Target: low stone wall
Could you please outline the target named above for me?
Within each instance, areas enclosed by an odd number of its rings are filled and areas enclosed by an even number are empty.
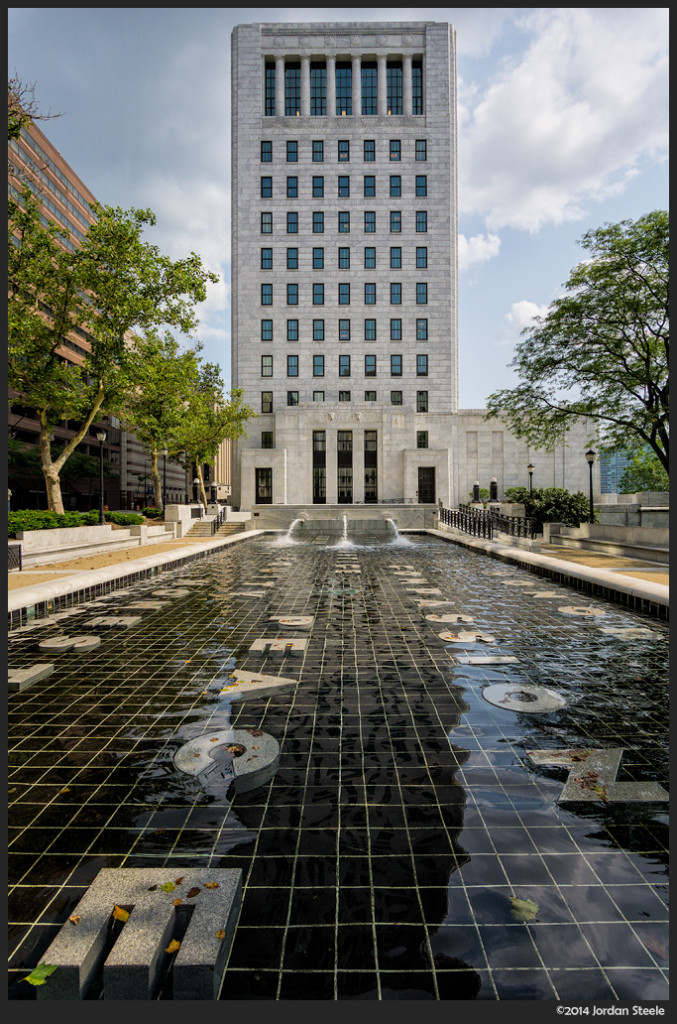
[[[251,519],[246,525],[246,529],[287,530],[297,518],[306,522],[305,526],[298,525],[295,529],[318,530],[322,532],[343,532],[342,514],[348,515],[348,534],[364,530],[371,532],[382,529],[391,529],[388,519],[392,519],[398,530],[418,530],[434,528],[438,510],[436,505],[388,504],[369,505],[256,505],[252,507]]]
[[[634,503],[620,502],[615,504],[607,503],[596,506],[600,524],[607,525],[648,528],[655,529],[666,529],[669,525],[670,512],[668,506],[653,507]]]
[[[543,525],[543,544],[560,544],[565,547],[595,550],[610,554],[646,559],[666,564],[669,559],[669,529],[664,528],[582,523],[578,528],[567,527],[561,524],[547,523]]]
[[[26,568],[38,564],[47,564],[69,558],[75,558],[171,540],[176,536],[175,524],[141,525],[114,530],[111,524],[94,526],[73,527],[47,530],[17,531],[17,540],[21,545],[22,567]]]

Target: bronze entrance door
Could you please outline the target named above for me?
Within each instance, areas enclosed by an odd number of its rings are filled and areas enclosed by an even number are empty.
[[[435,503],[435,467],[418,467],[418,499],[419,503]]]

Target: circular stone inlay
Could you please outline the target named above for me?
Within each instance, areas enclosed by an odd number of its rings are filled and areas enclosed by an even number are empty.
[[[510,683],[489,685],[482,691],[482,695],[488,702],[511,711],[534,713],[545,713],[558,710],[566,705],[566,701],[561,695],[554,691],[546,688],[528,684]]]
[[[481,642],[491,644],[495,642],[495,638],[491,635],[475,631],[463,631],[457,634],[447,632],[438,633],[439,638],[446,642],[455,643],[464,643]]]
[[[558,609],[559,612],[570,615],[604,615],[605,613],[602,609],[592,608],[585,606],[563,606]]]

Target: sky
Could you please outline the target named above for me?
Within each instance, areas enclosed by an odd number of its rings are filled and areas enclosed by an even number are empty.
[[[199,310],[203,359],[221,364],[226,387],[230,387],[230,33],[236,24],[262,22],[427,20],[453,23],[457,33],[459,260],[459,395],[461,408],[484,408],[488,394],[517,383],[510,365],[521,330],[563,292],[570,270],[586,256],[577,241],[587,230],[668,207],[668,8],[342,8],[245,8],[8,8],[8,70],[34,89],[41,110],[62,115],[39,126],[102,205],[153,209],[158,223],[143,236],[175,260],[195,251],[220,278]]]

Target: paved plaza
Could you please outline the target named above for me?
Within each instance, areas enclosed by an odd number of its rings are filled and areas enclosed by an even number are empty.
[[[269,534],[244,539],[181,565],[11,630],[9,672],[50,664],[52,671],[9,696],[10,999],[34,999],[36,990],[22,980],[39,964],[77,907],[102,869],[143,869],[186,905],[182,876],[201,892],[226,868],[241,871],[241,909],[224,964],[220,999],[629,1000],[667,999],[667,623],[442,539],[421,534],[387,543],[367,536],[355,544],[320,535],[300,544]],[[173,998],[169,957],[151,998]],[[102,979],[96,978],[86,998],[98,998]]]

